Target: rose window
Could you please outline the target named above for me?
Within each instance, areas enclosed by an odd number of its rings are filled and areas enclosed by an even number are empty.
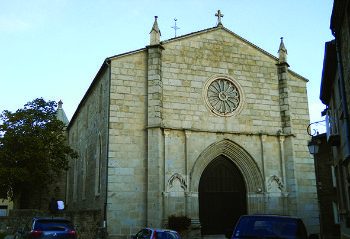
[[[221,77],[219,78],[215,78],[207,82],[206,89],[205,100],[208,106],[211,110],[214,113],[221,116],[229,116],[235,114],[241,107],[242,93],[237,83],[235,85],[235,81],[229,78],[225,77]]]

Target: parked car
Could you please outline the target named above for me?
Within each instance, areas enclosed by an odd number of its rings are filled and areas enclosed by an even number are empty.
[[[72,222],[66,219],[62,218],[37,217],[32,219],[28,225],[23,229],[18,232],[15,238],[32,239],[45,239],[49,238],[62,239],[77,239],[77,234]]]
[[[144,228],[140,230],[136,235],[132,236],[133,239],[181,239],[179,233],[173,230],[167,229],[160,229],[148,228]]]
[[[296,217],[273,215],[242,215],[236,224],[231,239],[248,238],[272,238],[295,239],[318,239],[318,235],[312,234],[308,237],[307,231],[302,219]]]

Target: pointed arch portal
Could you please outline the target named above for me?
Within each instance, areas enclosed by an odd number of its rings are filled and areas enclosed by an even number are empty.
[[[202,234],[223,234],[232,229],[239,216],[247,213],[246,190],[244,179],[241,173],[235,164],[224,156],[220,155],[209,164],[204,171],[201,177],[199,185],[199,215],[202,228]]]
[[[264,185],[262,175],[257,164],[250,154],[239,145],[229,139],[227,139],[211,144],[200,154],[191,170],[191,177],[198,180],[191,180],[190,188],[192,192],[198,191],[198,216],[202,230],[202,234],[223,234],[232,229],[239,216],[243,214],[261,212],[264,207],[262,191],[264,191]]]

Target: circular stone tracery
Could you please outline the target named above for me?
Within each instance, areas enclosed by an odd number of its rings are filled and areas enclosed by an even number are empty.
[[[205,98],[208,105],[211,110],[216,114],[223,116],[229,116],[234,114],[240,108],[240,104],[242,99],[242,94],[239,88],[232,79],[225,77],[216,77],[216,78],[209,80],[207,84],[206,90],[206,94]]]

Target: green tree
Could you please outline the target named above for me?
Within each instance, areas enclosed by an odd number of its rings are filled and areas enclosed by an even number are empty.
[[[67,145],[65,126],[63,122],[56,118],[57,107],[57,103],[53,101],[45,101],[41,97],[25,104],[23,109],[18,109],[15,113],[5,110],[0,116],[0,198],[5,198],[9,197],[19,203],[18,208],[26,208],[25,202],[35,195],[45,192],[52,183],[60,176],[63,171],[68,169],[68,157],[77,158],[76,152]]]

